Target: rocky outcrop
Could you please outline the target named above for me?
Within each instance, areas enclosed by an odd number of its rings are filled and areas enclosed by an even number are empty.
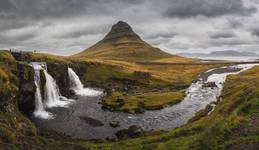
[[[64,96],[69,97],[70,95],[70,87],[69,82],[68,69],[68,65],[63,63],[51,62],[47,62],[47,65],[48,73],[56,80],[57,84],[59,87],[60,92],[62,96]]]
[[[18,92],[17,99],[19,110],[28,115],[30,115],[33,113],[35,106],[35,95],[36,87],[34,83],[34,69],[30,66],[28,65],[18,64],[16,69],[14,71],[15,74],[18,79],[18,87],[19,91]]]
[[[208,83],[204,83],[202,87],[203,88],[217,88],[217,86],[215,82],[206,82]]]
[[[22,52],[11,52],[12,56],[16,59],[14,60],[20,61],[24,61],[28,62],[31,61],[31,56],[32,52],[26,52],[20,51]]]
[[[120,126],[120,122],[118,121],[110,121],[109,125],[114,128],[116,128]]]
[[[125,22],[121,21],[120,20],[117,24],[113,25],[111,30],[104,38],[101,42],[105,42],[109,43],[110,42],[115,42],[119,40],[121,38],[126,38],[124,37],[131,39],[135,41],[141,41],[140,37],[134,32],[130,26],[130,25]]]

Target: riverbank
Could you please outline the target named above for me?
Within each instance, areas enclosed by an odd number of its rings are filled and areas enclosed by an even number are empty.
[[[259,81],[258,75],[259,71],[259,67],[256,67],[247,71],[237,75],[232,75],[227,78],[222,96],[223,100],[218,105],[210,115],[203,117],[194,122],[188,124],[188,125],[181,127],[169,132],[155,135],[141,137],[133,139],[129,139],[118,142],[111,143],[87,144],[80,144],[93,149],[101,149],[103,146],[106,149],[113,149],[138,150],[143,148],[160,150],[161,149],[213,149],[230,149],[241,150],[245,149],[254,150],[258,149],[259,139],[257,132],[258,131],[259,105],[258,97],[259,93],[258,89]]]

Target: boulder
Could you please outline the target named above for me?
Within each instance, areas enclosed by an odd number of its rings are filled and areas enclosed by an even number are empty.
[[[124,129],[117,132],[116,135],[119,139],[126,138],[130,137],[131,138],[137,137],[144,134],[144,131],[141,127],[134,125],[132,127],[131,125],[128,129]]]
[[[117,102],[119,106],[123,106],[125,104],[125,100],[121,98],[117,98],[116,102]]]
[[[206,82],[208,83],[204,83],[202,87],[205,88],[217,88],[217,86],[215,82]]]
[[[11,52],[12,56],[16,59],[14,60],[21,61],[27,61],[27,62],[31,61],[31,58],[32,52],[27,52],[22,51],[18,52]]]
[[[120,126],[120,122],[118,121],[110,121],[109,125],[114,128],[116,128]]]

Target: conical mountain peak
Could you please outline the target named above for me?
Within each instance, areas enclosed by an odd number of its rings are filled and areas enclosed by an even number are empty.
[[[114,24],[109,32],[103,39],[84,51],[76,55],[79,56],[84,56],[100,58],[105,59],[114,59],[118,60],[137,61],[149,61],[159,59],[172,57],[173,56],[157,48],[155,48],[150,45],[143,40],[136,34],[128,23],[121,21],[120,21],[115,24]]]
[[[126,38],[134,39],[136,40],[140,40],[140,37],[136,34],[128,23],[121,21],[119,21],[119,22],[113,25],[110,31],[105,37],[102,41],[103,42],[112,42],[117,39]]]
[[[112,26],[112,27],[111,31],[116,32],[123,32],[121,31],[133,32],[133,31],[129,24],[125,22],[121,21],[119,21],[119,22]]]

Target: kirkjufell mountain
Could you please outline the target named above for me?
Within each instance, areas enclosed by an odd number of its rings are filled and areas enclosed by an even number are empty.
[[[179,56],[172,55],[165,52],[157,48],[152,47],[152,46],[143,40],[142,41],[141,37],[134,32],[130,25],[125,22],[121,21],[120,20],[117,24],[113,25],[109,33],[100,41],[91,47],[76,55],[77,56],[85,56],[101,58],[108,59],[115,59],[133,61],[151,61],[161,59],[174,57],[178,57]]]

